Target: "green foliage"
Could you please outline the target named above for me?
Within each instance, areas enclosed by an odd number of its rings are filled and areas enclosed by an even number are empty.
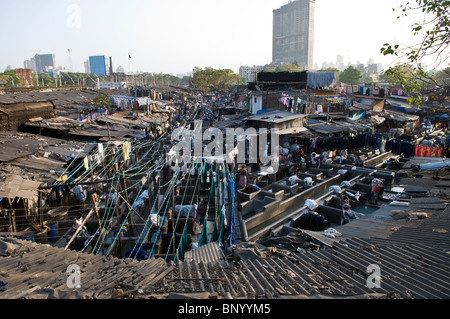
[[[102,108],[106,108],[111,107],[112,103],[111,105],[109,94],[107,93],[102,93],[100,92],[97,97],[93,99],[93,102],[95,106]]]
[[[385,72],[385,76],[391,77],[392,83],[398,86],[401,86],[402,88],[409,96],[407,100],[409,104],[418,107],[422,106],[422,96],[421,92],[425,85],[434,85],[435,83],[429,83],[430,75],[426,73],[420,68],[416,68],[409,64],[402,64],[390,68]]]
[[[160,87],[165,86],[169,86],[174,85],[172,86],[177,86],[181,85],[182,81],[183,80],[178,77],[170,74],[165,74],[161,73],[155,74],[144,73],[145,76],[149,76],[148,80],[149,79],[151,78],[151,82],[156,86]]]
[[[450,87],[450,67],[447,67],[441,71],[437,72],[435,76],[437,82],[439,86],[446,87]]]
[[[408,2],[400,7],[401,14],[396,18],[399,19],[407,16],[409,12],[418,10],[423,12],[425,16],[424,20],[412,24],[411,29],[414,35],[421,38],[419,45],[403,49],[398,45],[393,46],[386,42],[381,49],[382,55],[404,55],[412,64],[420,64],[421,60],[428,56],[436,57],[436,62],[440,62],[445,61],[448,57],[448,52],[446,52],[450,44],[449,30],[450,26],[450,0],[415,0],[416,4],[412,5]]]
[[[354,85],[360,83],[361,75],[361,71],[351,66],[346,69],[340,74],[340,82],[346,83]]]
[[[41,74],[38,76],[39,82],[39,86],[54,87],[56,79],[54,79],[48,75],[46,74]]]
[[[299,71],[299,66],[297,62],[295,61],[292,63],[286,63],[282,65],[275,68],[275,72],[295,72]]]
[[[192,86],[200,90],[205,93],[208,93],[212,91],[221,91],[228,90],[235,85],[243,83],[240,76],[229,69],[216,69],[208,67],[204,69],[195,66],[191,80]]]
[[[425,72],[422,66],[423,59],[429,57],[435,58],[435,62],[438,66],[449,58],[448,50],[450,43],[450,0],[415,0],[415,4],[411,5],[409,1],[404,5],[400,6],[400,15],[396,18],[400,19],[407,16],[409,12],[418,10],[424,13],[424,20],[412,24],[411,29],[414,35],[420,38],[419,44],[415,46],[405,48],[387,43],[381,48],[381,54],[386,55],[393,55],[406,58],[410,65],[402,65],[391,68],[385,74],[391,77],[394,83],[402,86],[406,93],[410,93],[409,103],[419,107],[422,102],[418,93],[422,88],[425,83],[435,86],[442,86],[443,82],[438,80],[432,75]],[[393,12],[397,11],[394,7]]]
[[[16,74],[15,70],[9,70],[2,73],[0,73],[0,82],[4,82],[6,87],[10,87],[19,86],[21,85],[21,80],[20,78],[16,76]]]

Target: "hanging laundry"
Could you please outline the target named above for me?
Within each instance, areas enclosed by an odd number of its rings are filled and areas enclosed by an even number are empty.
[[[177,260],[182,261],[184,261],[184,256],[187,251],[189,251],[189,244],[187,228],[187,222],[184,227],[183,233],[182,233],[181,237],[180,242],[177,249],[177,253],[174,258],[174,262],[177,262]]]
[[[104,158],[104,150],[103,145],[104,144],[100,143],[98,145],[98,151],[97,164],[101,164],[101,163]]]
[[[89,159],[87,156],[85,157],[83,163],[84,161],[84,168],[87,170],[85,171],[89,170]]]
[[[442,158],[443,154],[443,149],[442,147],[434,146],[436,147],[431,146],[417,145],[415,145],[415,153],[414,155],[418,157],[431,157]]]
[[[131,151],[131,142],[124,142],[122,145],[122,152],[123,160],[126,161],[130,159],[130,155],[129,155]]]
[[[307,88],[322,88],[330,86],[336,83],[336,76],[335,72],[307,72]]]

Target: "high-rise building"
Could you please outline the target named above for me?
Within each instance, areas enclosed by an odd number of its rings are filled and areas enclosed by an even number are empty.
[[[90,73],[92,74],[101,75],[103,76],[108,74],[109,72],[108,62],[108,58],[102,55],[103,56],[90,56],[89,59],[89,63]]]
[[[109,74],[112,75],[114,73],[113,68],[112,57],[110,57],[109,60]]]
[[[336,67],[338,70],[343,71],[344,69],[344,56],[340,55],[337,55],[336,62]]]
[[[41,74],[43,73],[47,73],[51,70],[56,69],[55,55],[53,54],[37,54],[29,60],[26,60],[24,63],[25,68],[30,68],[34,72]]]
[[[29,60],[25,60],[24,63],[24,68],[27,69],[31,69],[33,70],[32,60],[31,59]]]
[[[85,61],[84,64],[84,69],[86,74],[90,74],[90,70],[89,59]]]
[[[246,82],[255,82],[256,80],[257,73],[263,70],[265,68],[262,66],[241,66],[239,70],[239,74],[242,79]]]
[[[285,5],[280,8],[273,11],[273,63],[290,63],[297,62],[300,68],[307,70],[312,70],[313,64],[314,25],[315,9],[315,0],[296,0]]]

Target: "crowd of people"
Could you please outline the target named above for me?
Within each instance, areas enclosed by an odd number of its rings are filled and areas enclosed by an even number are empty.
[[[320,168],[325,164],[342,164],[343,161],[348,159],[352,161],[354,165],[359,166],[363,166],[363,160],[358,156],[349,155],[348,151],[347,149],[337,150],[324,150],[321,152],[316,152],[306,153],[302,147],[297,144],[293,144],[290,148],[280,146],[280,153],[279,151],[280,163],[281,165],[304,164],[306,169],[311,167]]]
[[[347,149],[331,151],[324,150],[323,152],[312,152],[308,154],[298,145],[294,144],[290,148],[286,147],[280,147],[280,164],[295,166],[292,164],[301,164],[302,169],[306,171],[310,168],[320,168],[325,164],[341,164],[345,160],[350,160],[356,166],[363,166],[363,161],[360,157],[350,155]],[[340,207],[344,220],[344,224],[362,217],[365,215],[352,209],[354,202],[359,202],[361,192],[349,192],[351,186],[348,181],[344,181],[338,186],[331,186],[330,190],[335,187],[335,192],[340,200]],[[249,193],[255,192],[260,189],[257,185],[249,183],[249,173],[245,164],[238,167],[238,177],[239,189]],[[367,196],[367,204],[372,205],[378,205],[379,198],[383,191],[383,181],[378,178],[374,178],[371,182]],[[294,169],[288,178],[290,185],[299,184],[312,186],[314,182],[311,177],[299,178],[296,171]],[[342,171],[346,172],[346,170],[340,170],[338,173]],[[308,202],[308,204],[314,206]]]

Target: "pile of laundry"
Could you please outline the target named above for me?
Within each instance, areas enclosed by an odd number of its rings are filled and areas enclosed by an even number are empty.
[[[342,237],[342,233],[338,232],[336,229],[332,228],[327,228],[322,234],[327,237],[330,238]]]

